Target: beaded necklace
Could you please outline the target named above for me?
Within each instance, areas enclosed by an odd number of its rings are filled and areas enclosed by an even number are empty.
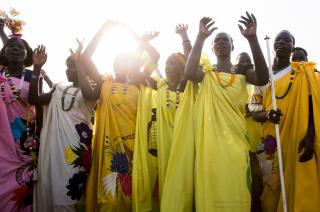
[[[177,109],[180,103],[180,82],[176,88],[176,98],[175,103],[176,109]],[[169,108],[170,108],[170,92],[169,87],[167,87],[166,96],[166,107]]]
[[[294,70],[291,70],[290,79],[290,81],[288,87],[286,91],[283,95],[279,97],[276,95],[276,99],[282,99],[286,97],[290,90],[291,89],[295,74]]]
[[[214,66],[213,70],[219,83],[221,87],[226,88],[233,85],[236,80],[236,72],[234,68],[232,67],[231,71],[230,69],[231,76],[228,83],[224,84],[223,83],[221,80],[220,75],[220,69],[216,66]]]
[[[19,86],[18,89],[16,89],[14,83],[13,83],[10,75],[8,71],[8,68],[6,68],[4,73],[9,85],[10,89],[14,96],[11,102],[7,102],[7,104],[9,104],[16,100],[20,98],[21,91],[24,83],[25,74],[26,70],[24,69],[22,72],[22,73]],[[5,99],[5,89],[4,82],[1,86],[1,95],[4,102],[6,102]]]
[[[35,168],[36,166],[37,168],[37,158],[35,150],[36,148],[36,143],[35,139],[31,136],[30,137],[31,127],[28,125],[30,124],[29,121],[29,111],[27,106],[26,108],[26,126],[27,138],[26,143],[30,152],[31,157]]]
[[[68,86],[64,89],[62,97],[62,107],[63,111],[70,111],[73,106],[75,100],[77,95],[80,90],[80,88],[77,88],[73,94],[72,95],[71,103],[70,104],[68,108],[65,108],[64,105],[65,95],[66,97],[67,91],[73,86]]]

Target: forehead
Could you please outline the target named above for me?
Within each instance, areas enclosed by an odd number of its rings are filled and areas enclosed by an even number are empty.
[[[286,31],[282,31],[284,32],[281,32],[277,35],[275,39],[276,41],[280,39],[291,39],[289,40],[293,41],[293,36],[291,35],[292,34]]]
[[[227,40],[231,41],[231,37],[226,33],[219,33],[215,36],[214,41],[214,42],[220,40]]]
[[[8,46],[20,45],[24,46],[24,43],[21,41],[23,40],[17,39],[15,40],[13,40],[10,44],[9,42]]]
[[[300,49],[296,50],[294,50],[293,55],[305,55],[304,51]]]

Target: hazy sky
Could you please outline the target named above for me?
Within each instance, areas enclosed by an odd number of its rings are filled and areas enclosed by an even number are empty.
[[[266,48],[263,38],[268,34],[272,39],[281,30],[286,29],[292,32],[296,40],[296,46],[302,46],[309,52],[309,60],[320,62],[319,20],[320,22],[319,3],[315,0],[302,1],[290,0],[271,0],[267,1],[257,0],[225,0],[219,1],[207,0],[100,0],[1,0],[1,9],[8,11],[12,6],[21,12],[20,17],[28,23],[24,28],[24,38],[30,43],[33,48],[40,44],[47,45],[48,60],[44,67],[52,79],[56,82],[65,80],[65,60],[69,54],[69,48],[76,47],[75,37],[85,38],[86,45],[104,21],[109,19],[122,21],[128,24],[140,34],[152,30],[160,31],[160,35],[151,42],[157,48],[161,55],[159,67],[163,69],[165,61],[170,53],[182,51],[181,39],[174,31],[176,23],[185,23],[189,25],[189,39],[193,42],[198,31],[199,20],[204,16],[210,16],[216,20],[217,32],[224,31],[232,35],[235,47],[232,57],[233,62],[238,54],[243,51],[250,52],[247,40],[241,35],[237,25],[240,15],[244,14],[246,10],[255,14],[258,21],[258,36],[264,53]],[[127,48],[134,48],[135,44],[131,37],[118,30],[106,35],[94,56],[94,60],[102,72],[112,72],[112,62],[116,53]],[[210,49],[210,45],[213,35],[206,42],[204,50],[214,60]]]

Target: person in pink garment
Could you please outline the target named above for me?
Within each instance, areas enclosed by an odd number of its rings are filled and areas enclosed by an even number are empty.
[[[32,72],[25,68],[32,65],[32,59],[33,51],[25,40],[15,37],[13,37],[6,42],[0,52],[0,65],[2,68],[0,71],[0,186],[0,211],[32,211],[33,171],[36,166],[36,161],[37,137],[35,133],[36,129],[35,122],[35,111],[34,107],[28,104],[29,83],[32,77]]]

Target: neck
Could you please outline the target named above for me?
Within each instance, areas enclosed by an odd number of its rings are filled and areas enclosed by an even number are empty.
[[[230,70],[232,66],[231,60],[230,56],[226,57],[217,57],[217,66],[221,71],[226,72],[230,72]]]
[[[21,63],[11,62],[9,61],[7,65],[8,72],[11,74],[18,74],[22,73],[22,72],[24,69],[24,65]]]
[[[174,91],[176,91],[177,88],[180,83],[180,80],[168,80],[168,89]]]
[[[272,69],[275,71],[278,71],[283,69],[289,66],[290,64],[290,59],[288,58],[283,58],[275,57],[273,63]]]
[[[79,87],[79,82],[73,82],[73,87]]]

